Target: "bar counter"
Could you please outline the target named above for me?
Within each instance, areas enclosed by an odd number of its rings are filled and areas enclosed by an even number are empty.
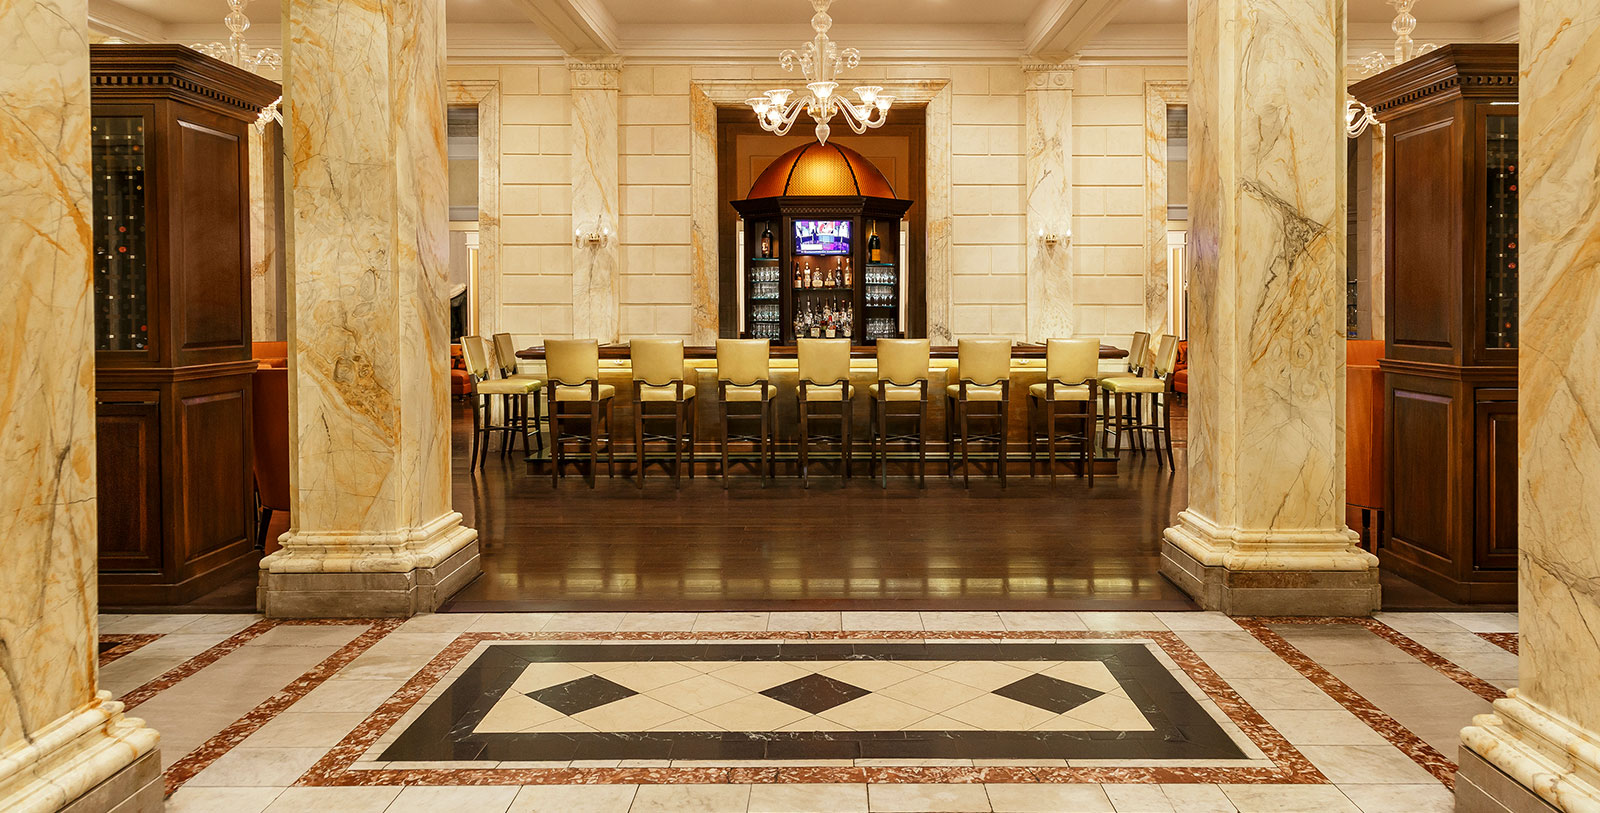
[[[1020,343],[1012,345],[1012,359],[1037,359],[1042,362],[1046,353],[1045,344]],[[602,344],[599,349],[601,361],[619,359],[626,360],[629,356],[629,345],[625,344]],[[684,346],[686,360],[715,359],[716,350],[714,346]],[[773,359],[794,359],[798,353],[794,345],[773,345],[769,353]],[[930,356],[936,360],[957,358],[958,350],[957,346],[934,346],[930,348]],[[1100,355],[1101,360],[1127,358],[1128,350],[1101,344]],[[517,352],[518,358],[542,361],[544,354],[543,346],[525,348]],[[877,353],[873,346],[852,346],[852,359],[874,359]]]

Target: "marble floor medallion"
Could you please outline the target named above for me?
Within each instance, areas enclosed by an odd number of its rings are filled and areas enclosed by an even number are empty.
[[[459,763],[461,768],[506,763],[568,763],[587,760],[706,761],[796,761],[1060,760],[1203,761],[1220,765],[1249,765],[1249,755],[1143,642],[717,642],[683,643],[487,643],[396,728],[392,741],[377,743],[362,760],[375,768],[398,763]]]

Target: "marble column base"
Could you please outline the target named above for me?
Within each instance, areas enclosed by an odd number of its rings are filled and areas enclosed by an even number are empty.
[[[405,617],[434,611],[481,572],[476,530],[460,525],[461,514],[450,513],[397,541],[395,533],[286,534],[284,548],[261,560],[257,606],[268,618],[340,618]]]
[[[39,732],[29,744],[0,758],[0,809],[12,813],[48,813],[65,810],[75,813],[151,813],[161,810],[164,793],[157,747],[159,735],[141,720],[122,716],[123,704],[110,699],[109,693],[100,692],[94,705]]]
[[[1179,524],[1166,530],[1162,550],[1161,572],[1205,608],[1236,616],[1367,616],[1381,609],[1378,559],[1355,545],[1356,534],[1348,530],[1256,532],[1223,529],[1190,511],[1179,514]]]
[[[1475,716],[1472,726],[1463,729],[1457,789],[1458,812],[1471,813],[1482,811],[1521,813],[1528,812],[1600,813],[1600,735],[1582,729],[1521,696],[1518,689],[1511,689],[1505,698],[1494,702],[1494,713]]]

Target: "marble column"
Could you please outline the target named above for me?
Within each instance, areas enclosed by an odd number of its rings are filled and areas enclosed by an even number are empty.
[[[717,186],[718,180],[718,121],[716,105],[700,83],[690,85],[691,130],[690,159],[691,183],[691,291],[692,317],[690,345],[712,346],[719,336],[720,286],[719,229]],[[708,189],[711,194],[700,194]]]
[[[1026,110],[1027,163],[1026,214],[1027,339],[1036,342],[1071,336],[1076,322],[1071,243],[1068,237],[1071,224],[1071,198],[1073,70],[1065,65],[1034,65],[1024,69],[1024,90]],[[1047,242],[1040,234],[1057,236],[1055,242]]]
[[[1341,119],[1344,97],[1344,0],[1190,0],[1190,377],[1189,506],[1164,536],[1162,571],[1208,608],[1235,614],[1366,615],[1378,608],[1377,558],[1356,547],[1357,535],[1344,525],[1345,297],[1345,135]]]
[[[251,225],[252,340],[260,342],[285,340],[286,325],[283,251],[285,243],[283,223],[282,186],[283,162],[281,128],[274,123],[264,128],[253,127],[249,130]]]
[[[279,550],[261,561],[261,607],[271,617],[404,615],[431,611],[479,572],[476,534],[451,507],[447,291],[447,207],[443,1],[352,3],[289,0],[285,44],[289,225],[289,316],[292,525]]]
[[[162,803],[156,732],[122,713],[123,705],[97,689],[97,509],[91,261],[90,107],[87,10],[84,0],[13,0],[0,5],[0,156],[0,250],[14,269],[0,274],[0,368],[6,377],[0,393],[0,581],[0,810],[16,813],[51,812],[77,800],[82,809],[157,811]]]
[[[947,83],[934,93],[927,105],[925,113],[926,151],[926,230],[925,285],[926,335],[934,346],[956,344],[951,325],[951,297],[953,266],[953,206],[951,190],[953,99],[951,86]]]
[[[1600,811],[1600,622],[1600,509],[1595,502],[1595,483],[1600,477],[1600,382],[1592,373],[1592,360],[1600,350],[1600,167],[1594,145],[1600,142],[1600,9],[1590,0],[1529,0],[1521,8],[1520,155],[1519,390],[1526,395],[1519,402],[1519,686],[1462,732],[1461,770],[1457,778],[1457,811]]]
[[[594,338],[603,343],[620,340],[620,243],[618,229],[619,193],[619,109],[620,59],[597,61],[570,60],[571,132],[571,176],[573,229],[587,235],[595,232],[610,233],[599,242],[578,239],[573,251],[573,337]]]

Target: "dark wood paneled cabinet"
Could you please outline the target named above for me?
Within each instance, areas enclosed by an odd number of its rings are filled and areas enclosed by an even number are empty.
[[[100,601],[105,605],[172,604],[192,600],[256,566],[251,459],[251,354],[249,130],[261,109],[280,96],[278,84],[178,45],[93,45],[91,49],[93,270],[97,367]]]
[[[1379,552],[1384,566],[1455,602],[1511,603],[1516,601],[1517,217],[1517,45],[1448,45],[1352,86],[1353,95],[1372,108],[1386,129],[1387,333],[1384,361],[1389,525]]]

